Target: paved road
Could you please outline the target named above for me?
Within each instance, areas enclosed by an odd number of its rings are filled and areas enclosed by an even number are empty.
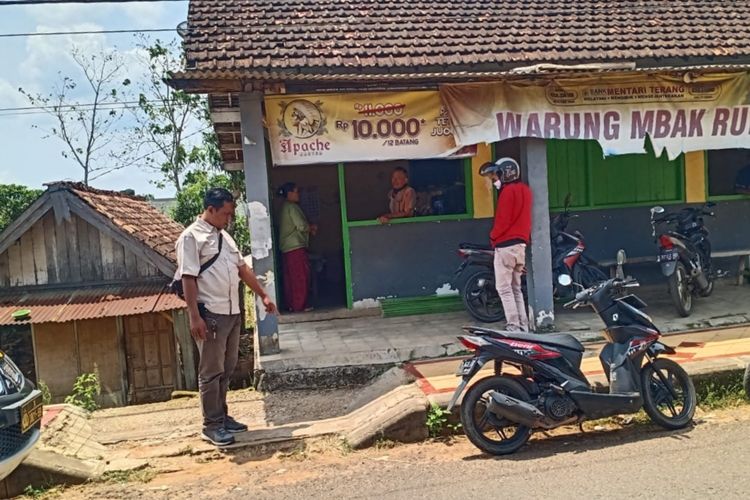
[[[187,455],[153,461],[151,466],[163,472],[149,483],[94,483],[66,490],[63,495],[67,499],[229,499],[315,499],[442,500],[498,498],[509,499],[627,499],[638,498],[719,499],[750,498],[750,406],[711,412],[695,427],[685,431],[667,432],[651,426],[636,425],[600,432],[579,433],[569,428],[553,438],[535,438],[519,452],[507,458],[494,459],[482,455],[463,436],[450,442],[430,442],[342,454],[332,443],[310,444],[305,451],[285,455],[257,456],[244,453],[191,456]]]
[[[610,433],[606,436],[580,436],[539,442],[509,459],[489,459],[472,455],[435,463],[410,460],[398,463],[366,461],[290,487],[274,487],[252,495],[257,498],[329,498],[428,499],[499,498],[511,499],[546,498],[608,498],[748,498],[750,490],[750,421],[697,427],[689,432],[666,434],[662,432],[630,433],[623,442],[622,432]]]

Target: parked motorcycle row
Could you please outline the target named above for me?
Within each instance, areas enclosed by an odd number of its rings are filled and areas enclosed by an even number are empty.
[[[569,221],[577,216],[569,212],[570,196],[565,199],[564,211],[552,218],[550,230],[553,277],[553,289],[555,297],[561,299],[571,297],[575,292],[574,286],[561,286],[558,278],[563,275],[571,276],[574,282],[586,287],[607,279],[607,275],[601,269],[596,262],[585,253],[586,248],[583,236],[579,231],[567,232]],[[466,309],[473,318],[481,322],[490,323],[501,321],[505,317],[501,302],[495,286],[494,265],[494,252],[489,246],[464,243],[459,246],[458,254],[463,260],[455,274],[459,277],[467,267],[475,269],[465,281],[462,291],[462,298]],[[526,293],[525,278],[522,283],[525,297]]]
[[[700,207],[688,207],[672,213],[659,206],[651,208],[652,235],[658,247],[657,260],[667,281],[669,292],[678,314],[683,317],[689,316],[693,309],[693,299],[697,297],[708,297],[712,294],[716,273],[711,262],[711,246],[704,220],[706,216],[715,216],[711,210],[713,202]],[[589,287],[608,278],[597,262],[586,254],[586,247],[583,235],[578,230],[570,232],[566,229],[570,221],[578,216],[569,212],[570,197],[566,197],[564,211],[552,218],[550,229],[554,295],[558,300],[573,297],[576,286]],[[461,289],[465,308],[474,319],[486,323],[501,322],[505,317],[501,302],[496,290],[494,272],[494,251],[487,245],[463,243],[459,246],[458,253],[462,261],[455,274],[460,277],[467,268],[472,270]],[[569,286],[560,285],[559,277],[564,275],[571,276],[573,284]],[[526,286],[524,278],[523,287],[525,295]]]

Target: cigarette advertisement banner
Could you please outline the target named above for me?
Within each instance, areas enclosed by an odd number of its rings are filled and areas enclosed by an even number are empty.
[[[274,165],[292,165],[354,161],[373,161],[449,157],[458,151],[447,112],[441,104],[439,91],[421,91],[417,92],[395,92],[268,96],[265,100],[266,114]]]
[[[457,144],[491,143],[515,137],[531,137],[551,139],[586,139],[599,141],[605,156],[645,152],[645,138],[649,136],[658,156],[665,148],[671,160],[684,152],[715,149],[750,147],[750,119],[748,115],[750,80],[747,73],[734,74],[718,74],[700,77],[673,77],[652,75],[618,76],[554,81],[546,85],[502,82],[465,84],[447,84],[440,87],[441,96],[454,126]]]

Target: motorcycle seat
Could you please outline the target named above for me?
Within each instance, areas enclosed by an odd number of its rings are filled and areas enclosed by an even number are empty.
[[[530,342],[555,347],[559,347],[572,350],[579,352],[584,352],[586,348],[573,335],[562,333],[540,334],[513,332],[495,330],[481,327],[468,327],[466,330],[473,333],[488,335],[493,337],[517,340],[525,342]]]
[[[459,246],[460,249],[473,250],[488,251],[492,251],[492,248],[488,245],[469,243],[461,243]]]

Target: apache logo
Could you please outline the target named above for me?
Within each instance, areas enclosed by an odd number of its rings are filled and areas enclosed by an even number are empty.
[[[282,117],[278,120],[278,124],[282,137],[288,137],[292,136],[299,139],[306,139],[327,133],[326,126],[326,118],[322,110],[322,101],[313,102],[303,99],[296,99],[289,102],[280,102],[279,104],[282,109]]]

